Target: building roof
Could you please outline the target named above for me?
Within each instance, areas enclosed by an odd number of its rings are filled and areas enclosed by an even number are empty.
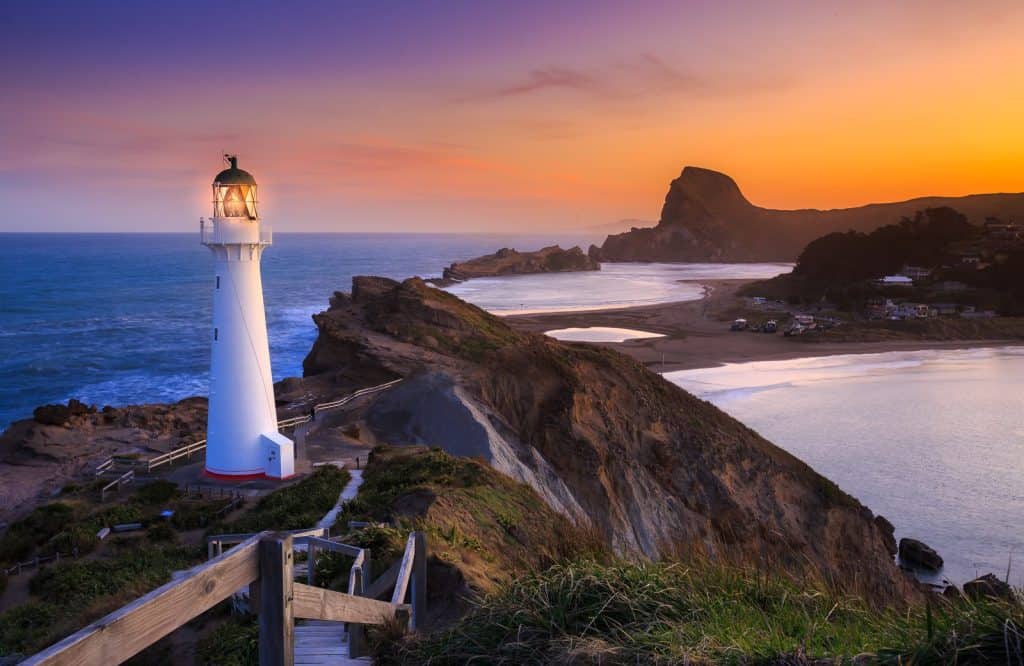
[[[225,185],[241,184],[256,185],[256,181],[252,175],[246,171],[242,170],[237,167],[237,156],[226,156],[231,164],[230,168],[223,170],[216,175],[213,182]]]

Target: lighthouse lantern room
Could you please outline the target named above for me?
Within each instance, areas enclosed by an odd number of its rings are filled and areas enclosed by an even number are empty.
[[[286,478],[294,474],[294,443],[278,432],[260,268],[261,252],[272,243],[271,229],[262,227],[258,213],[257,184],[252,175],[238,168],[236,156],[225,156],[230,166],[215,176],[213,184],[213,215],[211,220],[200,220],[201,242],[214,253],[215,263],[212,345],[206,459],[206,474],[231,479],[259,477]]]

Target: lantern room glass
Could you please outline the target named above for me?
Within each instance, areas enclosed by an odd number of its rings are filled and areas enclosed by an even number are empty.
[[[256,220],[258,216],[257,212],[256,185],[242,184],[223,185],[215,182],[213,186],[214,200],[214,217],[241,218],[246,218],[250,220]]]

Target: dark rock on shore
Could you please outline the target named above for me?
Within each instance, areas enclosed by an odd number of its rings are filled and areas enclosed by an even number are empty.
[[[1012,600],[1014,597],[1013,589],[1008,583],[1000,579],[990,572],[980,577],[968,582],[963,585],[963,593],[968,597],[975,600],[988,597]]]
[[[484,458],[495,468],[534,487],[550,506],[582,525],[589,525],[620,553],[656,557],[686,552],[749,565],[823,575],[828,580],[841,581],[873,599],[889,601],[913,594],[912,587],[892,561],[886,533],[868,509],[807,466],[705,401],[699,400],[622,354],[594,345],[562,343],[541,335],[516,331],[499,318],[414,278],[401,283],[380,278],[355,278],[351,296],[336,294],[329,310],[314,316],[320,334],[304,363],[306,375],[343,381],[354,372],[380,378],[405,377],[406,381],[381,398],[366,420],[382,442],[425,444]]]
[[[748,201],[732,178],[716,171],[689,166],[671,184],[657,225],[649,228],[635,228],[625,233],[609,235],[601,248],[591,248],[591,256],[602,261],[792,261],[811,240],[831,232],[870,231],[926,208],[951,206],[965,214],[972,223],[980,224],[989,216],[1007,219],[1024,218],[1024,194],[988,194],[959,197],[925,197],[902,202],[868,205],[855,208],[828,210],[777,210],[758,207]]]
[[[935,550],[918,540],[910,538],[902,538],[899,542],[898,552],[901,560],[907,564],[935,571],[941,569],[944,563],[943,560]]]
[[[59,404],[51,404],[38,407],[33,411],[33,419],[38,423],[47,425],[62,426],[66,425],[75,417],[84,416],[96,413],[96,407],[84,404],[76,399],[70,399],[67,405]]]
[[[530,252],[520,252],[514,249],[503,248],[492,254],[479,257],[462,262],[456,262],[444,269],[443,279],[434,281],[437,285],[443,286],[473,278],[505,275],[600,270],[599,262],[586,254],[578,247],[563,249],[557,245]]]

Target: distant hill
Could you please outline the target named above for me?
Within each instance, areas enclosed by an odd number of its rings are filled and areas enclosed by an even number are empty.
[[[609,234],[614,234],[631,231],[634,228],[647,228],[655,226],[656,222],[651,220],[644,220],[632,218],[618,220],[613,222],[591,225],[579,229],[583,232],[589,232]]]
[[[607,261],[792,261],[811,240],[831,232],[853,230],[867,232],[928,208],[951,207],[964,214],[972,224],[981,224],[989,215],[1007,221],[1024,221],[1024,193],[1004,194],[980,194],[957,197],[924,197],[893,203],[871,204],[855,208],[824,210],[811,209],[781,210],[758,207],[746,199],[733,179],[723,173],[688,165],[671,184],[657,225],[608,236],[601,248],[592,245],[590,253],[595,259]]]

